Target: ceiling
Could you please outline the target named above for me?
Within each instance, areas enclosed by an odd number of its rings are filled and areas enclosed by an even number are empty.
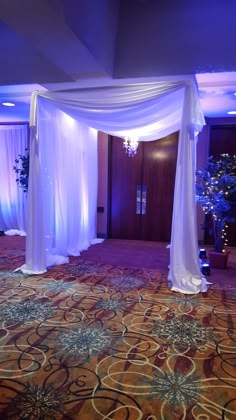
[[[172,0],[36,0],[0,0],[0,44],[1,58],[0,87],[0,121],[28,121],[30,98],[32,92],[36,90],[61,90],[89,86],[98,86],[118,84],[124,84],[131,81],[144,81],[163,80],[176,76],[183,78],[196,75],[201,103],[206,117],[232,117],[228,112],[236,111],[236,59],[234,41],[236,37],[236,26],[234,20],[236,13],[236,0],[228,0],[227,5],[219,0],[200,0],[194,4],[188,0],[183,0],[174,6]],[[2,102],[14,102],[14,107],[3,106]]]

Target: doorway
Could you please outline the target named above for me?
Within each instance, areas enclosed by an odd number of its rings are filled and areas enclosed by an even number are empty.
[[[108,237],[115,239],[125,239],[170,242],[174,191],[174,187],[178,145],[178,133],[174,133],[164,138],[159,140],[147,142],[140,142],[135,156],[129,157],[126,153],[121,139],[110,135],[109,166],[109,212]]]

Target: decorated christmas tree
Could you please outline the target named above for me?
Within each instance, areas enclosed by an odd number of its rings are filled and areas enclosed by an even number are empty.
[[[214,250],[221,253],[227,243],[227,233],[226,235],[227,222],[234,222],[236,213],[236,155],[221,154],[218,160],[212,156],[209,157],[205,168],[197,171],[196,195],[197,199],[205,214],[210,214],[212,218],[212,231],[214,239]]]

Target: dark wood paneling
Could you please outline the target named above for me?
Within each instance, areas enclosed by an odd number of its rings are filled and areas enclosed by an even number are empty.
[[[165,138],[152,142],[144,143],[143,185],[147,185],[147,214],[142,216],[142,240],[156,240],[166,242],[170,241],[173,205],[175,175],[178,145],[178,134],[175,133]]]
[[[212,155],[218,158],[220,154],[224,153],[235,154],[236,154],[236,125],[222,125],[216,126],[211,126],[210,132],[210,136],[209,155]]]
[[[178,134],[176,133],[162,139],[150,142],[140,142],[137,153],[134,157],[128,157],[123,148],[121,139],[111,137],[110,164],[110,223],[109,236],[112,238],[131,239],[137,239],[168,242],[170,240],[172,216],[175,174],[178,143]],[[143,185],[147,187],[147,195],[146,214],[140,215],[136,214],[136,193],[137,185]]]
[[[110,151],[110,222],[109,237],[116,239],[140,239],[141,219],[141,215],[136,215],[136,189],[137,185],[141,185],[142,179],[142,173],[141,171],[143,155],[143,147],[141,143],[138,148],[137,153],[134,157],[128,157],[124,150],[122,140],[119,138],[111,136],[110,140],[111,144]]]

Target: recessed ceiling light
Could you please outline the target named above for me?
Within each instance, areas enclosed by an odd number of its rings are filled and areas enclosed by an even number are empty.
[[[228,111],[227,113],[231,115],[232,115],[236,114],[236,111]]]
[[[3,102],[2,105],[6,106],[11,107],[15,106],[15,104],[10,102]]]

